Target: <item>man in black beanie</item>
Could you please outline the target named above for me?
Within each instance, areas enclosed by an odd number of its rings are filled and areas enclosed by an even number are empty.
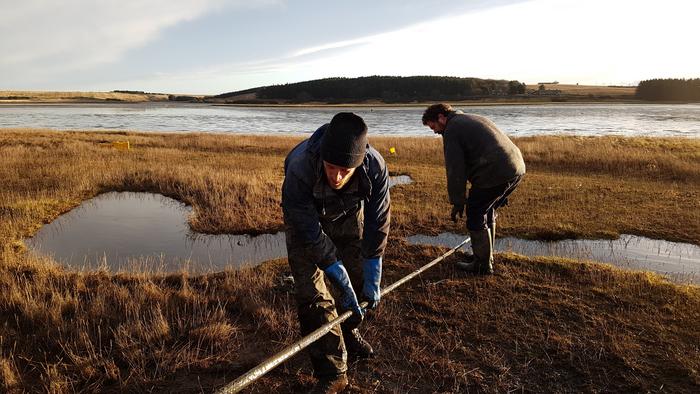
[[[367,127],[361,117],[351,113],[337,113],[329,123],[322,126],[309,138],[292,149],[285,161],[285,177],[282,189],[282,204],[289,264],[295,281],[295,292],[302,335],[306,335],[337,317],[336,303],[340,306],[339,311],[353,310],[353,316],[309,347],[314,374],[319,379],[312,392],[333,393],[343,390],[347,384],[347,357],[365,358],[373,355],[373,349],[361,336],[357,328],[362,321],[365,312],[358,304],[367,300],[369,309],[375,309],[379,301],[382,260],[388,237],[390,222],[390,205],[388,173],[383,157],[367,142]],[[328,278],[340,294],[336,302],[327,288],[323,278]]]

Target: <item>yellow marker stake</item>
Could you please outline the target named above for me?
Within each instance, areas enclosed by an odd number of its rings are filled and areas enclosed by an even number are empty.
[[[116,149],[122,151],[126,151],[130,150],[130,145],[129,141],[114,141],[113,143],[112,141],[112,146]]]

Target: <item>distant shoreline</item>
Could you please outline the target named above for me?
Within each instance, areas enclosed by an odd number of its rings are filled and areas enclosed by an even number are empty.
[[[473,106],[507,106],[511,105],[522,106],[563,105],[593,104],[624,105],[634,104],[647,105],[672,105],[697,104],[697,102],[675,101],[649,101],[630,99],[586,100],[573,100],[547,101],[524,100],[518,101],[452,101],[448,100],[414,103],[302,103],[295,104],[289,103],[272,104],[268,103],[225,103],[201,102],[144,101],[66,100],[59,101],[45,100],[0,100],[0,107],[7,106],[57,106],[84,105],[122,105],[145,104],[161,104],[175,106],[191,106],[195,105],[204,106],[227,107],[270,108],[348,108],[352,107],[371,108],[422,108],[437,102],[444,102],[454,106],[468,107]]]
[[[0,90],[0,106],[25,105],[108,105],[160,103],[170,105],[202,105],[262,108],[321,108],[374,107],[381,108],[396,107],[401,108],[424,107],[436,102],[446,102],[456,106],[542,105],[557,104],[689,104],[694,102],[678,101],[646,101],[635,98],[635,87],[588,86],[548,84],[542,92],[522,95],[485,97],[460,100],[442,100],[407,102],[386,102],[374,99],[353,102],[325,101],[292,102],[285,100],[233,97],[224,99],[211,95],[199,95],[156,93],[128,91],[96,92],[84,92],[18,91]],[[533,92],[536,85],[528,85],[529,92]]]
[[[205,103],[212,105],[219,105],[249,107],[422,107],[437,102],[445,102],[461,106],[496,105],[534,105],[556,103],[637,103],[642,102],[634,97],[635,87],[621,87],[551,84],[542,85],[529,85],[528,88],[531,93],[518,95],[473,97],[460,100],[430,100],[386,102],[380,99],[368,99],[350,102],[339,99],[297,102],[282,99],[266,98],[259,98],[254,95],[245,95],[223,98],[211,95],[180,94],[117,90],[108,92],[46,91],[0,90],[0,105],[97,104],[125,104],[148,103],[191,104]]]
[[[90,105],[118,105],[141,104],[159,104],[176,106],[181,105],[199,105],[241,107],[285,107],[290,108],[339,107],[423,107],[438,102],[444,102],[456,106],[487,106],[512,105],[584,104],[690,104],[687,102],[654,102],[632,99],[615,99],[587,100],[583,99],[549,100],[482,100],[478,101],[472,100],[456,101],[450,100],[402,103],[366,102],[334,103],[320,102],[298,103],[239,103],[172,101],[156,100],[131,101],[103,100],[41,100],[0,100],[0,106],[35,105],[77,105],[81,104]]]

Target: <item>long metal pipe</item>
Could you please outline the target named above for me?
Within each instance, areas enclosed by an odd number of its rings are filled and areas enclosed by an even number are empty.
[[[330,331],[333,327],[341,323],[347,319],[352,315],[352,311],[347,311],[335,319],[325,324],[306,336],[274,355],[270,357],[215,393],[222,394],[237,393],[254,381],[261,377],[271,370],[314,342]],[[466,239],[446,253],[423,266],[417,270],[395,282],[381,291],[382,298],[395,289],[438,263],[469,242],[471,237],[467,237]],[[364,302],[359,305],[363,308],[367,307],[367,302]]]

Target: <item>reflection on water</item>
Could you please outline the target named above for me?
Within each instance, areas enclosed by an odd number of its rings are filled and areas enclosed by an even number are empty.
[[[192,272],[212,272],[249,265],[255,265],[265,261],[286,257],[285,237],[283,232],[256,236],[242,235],[208,235],[191,232],[186,220],[192,209],[177,201],[158,194],[123,192],[106,193],[87,201],[44,227],[32,238],[24,241],[35,252],[52,256],[56,260],[75,268],[90,269],[105,266],[113,271],[160,271],[169,272],[183,269]],[[390,186],[412,183],[411,178],[407,176],[390,177]]]
[[[185,220],[192,210],[183,204],[158,194],[123,192],[110,192],[89,200],[45,226],[32,238],[24,241],[34,252],[49,255],[58,261],[79,269],[93,269],[104,266],[113,271],[158,271],[169,272],[183,269],[192,272],[214,272],[286,257],[285,237],[283,232],[256,236],[242,235],[208,235],[191,232]],[[496,239],[496,251],[509,251],[530,256],[545,255],[607,262],[624,268],[653,271],[664,274],[679,282],[700,283],[700,247],[690,244],[676,243],[623,234],[618,240],[567,240],[551,242],[526,240],[510,237]],[[461,242],[465,236],[451,233],[443,233],[437,236],[415,235],[407,238],[408,243],[451,247]],[[407,176],[390,177],[391,185],[412,183],[411,178]]]
[[[217,106],[206,104],[163,103],[103,104],[41,105],[3,105],[0,109],[0,127],[29,127],[82,130],[88,129],[162,131],[188,131],[265,134],[283,133],[304,134],[312,132],[321,125],[328,122],[340,108],[284,108]],[[697,137],[700,133],[700,104],[552,104],[548,105],[508,105],[456,107],[466,112],[490,117],[506,134],[517,136],[548,134],[655,136],[678,136]],[[388,107],[351,107],[342,109],[352,111],[364,118],[371,134],[433,136],[432,132],[421,124],[422,108]]]
[[[235,268],[247,264],[255,264],[284,256],[284,233],[268,234],[255,237],[244,235],[205,235],[191,232],[185,220],[191,209],[175,200],[157,194],[128,192],[122,193],[110,192],[87,201],[77,208],[61,216],[41,229],[33,238],[25,240],[29,247],[37,252],[50,255],[57,260],[75,268],[92,269],[105,265],[111,270],[146,271],[172,271],[183,269],[193,272],[219,271],[229,267]]]
[[[672,280],[682,283],[693,283],[700,284],[700,247],[691,244],[671,242],[624,234],[617,240],[583,240],[539,241],[525,240],[511,237],[497,238],[496,245],[496,251],[509,251],[530,256],[557,256],[578,259],[584,259],[610,263],[622,268],[651,271],[664,274]],[[416,244],[452,247],[460,243],[467,236],[451,233],[443,233],[436,236],[415,235],[408,238],[409,243]]]

